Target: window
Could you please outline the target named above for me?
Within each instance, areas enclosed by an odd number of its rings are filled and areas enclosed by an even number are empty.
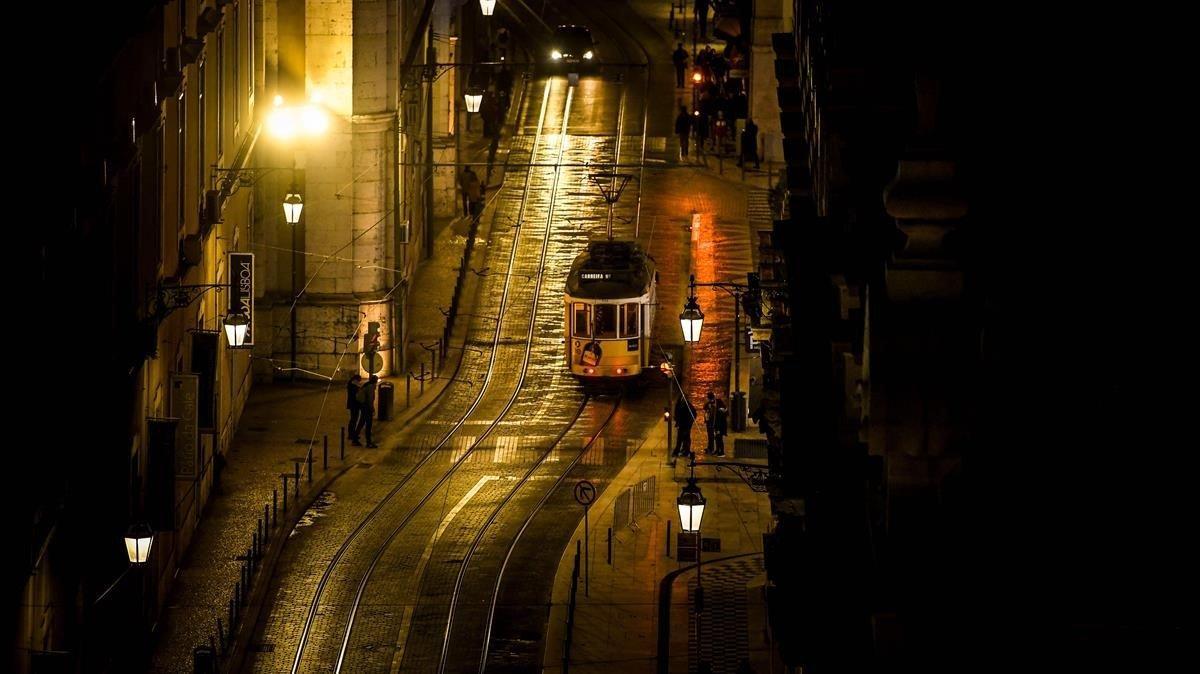
[[[248,99],[252,101],[254,94],[255,80],[256,76],[255,65],[255,30],[254,2],[249,2],[246,4],[247,12],[248,38],[247,40],[248,60]]]
[[[198,194],[203,200],[204,188],[206,139],[206,123],[207,119],[206,112],[206,63],[202,60],[198,66],[198,138],[197,161],[197,176],[199,188]]]
[[[185,205],[186,189],[186,173],[185,168],[186,146],[186,90],[182,90],[177,101],[177,154],[175,166],[177,174],[176,197],[178,216],[177,230],[182,232],[186,224],[186,209]]]
[[[577,337],[590,337],[589,305],[581,303],[575,303],[573,306],[574,315],[573,326],[573,335]]]
[[[635,303],[622,304],[622,314],[621,337],[637,337],[639,334],[638,319],[638,309],[639,305]]]
[[[594,323],[595,335],[596,339],[612,339],[617,337],[617,321],[618,305],[606,304],[599,304],[595,306],[595,319]]]
[[[217,79],[217,86],[215,103],[217,112],[217,148],[216,155],[219,157],[223,155],[224,146],[225,120],[224,101],[225,79],[224,55],[225,51],[224,32],[222,28],[217,30],[216,67],[218,72]]]
[[[238,5],[234,5],[232,23],[232,39],[233,43],[232,58],[233,87],[232,92],[233,114],[233,123],[235,136],[239,125],[241,103],[240,94],[240,53],[241,45],[239,39],[240,34]]]

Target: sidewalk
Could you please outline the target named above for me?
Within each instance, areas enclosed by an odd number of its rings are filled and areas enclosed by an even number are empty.
[[[685,160],[679,159],[679,138],[671,134],[665,140],[664,155],[668,164],[678,165],[685,164],[706,168],[715,176],[753,188],[768,190],[779,180],[780,172],[786,166],[782,160],[762,161],[759,167],[747,166],[744,172],[737,164],[738,157],[735,150],[721,154],[696,148],[695,138],[692,139],[690,156]],[[663,59],[669,63],[669,56],[678,42],[683,42],[689,53],[689,76],[694,65],[691,55],[690,23],[688,32],[678,37],[668,26],[672,3],[665,0],[628,0],[629,6],[645,24],[661,39],[659,44],[646,46],[653,51],[658,59]],[[692,87],[689,80],[685,88],[673,88],[676,103],[671,115],[673,120],[680,102],[692,111]],[[724,42],[710,35],[708,40],[697,42],[696,46],[698,50],[709,44],[719,52],[726,46]],[[711,34],[713,23],[711,15],[708,28]],[[735,137],[729,144],[736,148],[737,142]],[[682,19],[677,15],[677,22],[682,25]],[[760,151],[764,138],[760,135]]]
[[[319,497],[335,479],[360,462],[377,463],[393,447],[400,432],[447,384],[445,377],[431,378],[421,390],[420,381],[411,381],[411,404],[406,406],[406,374],[383,378],[396,386],[392,420],[373,422],[379,450],[347,445],[341,461],[341,431],[347,420],[344,382],[255,383],[221,473],[189,549],[181,563],[155,637],[150,671],[192,673],[194,646],[211,646],[221,655],[220,667],[236,669],[249,641],[265,597],[269,577],[289,531],[318,515],[322,504]],[[432,373],[434,353],[426,348],[442,337],[445,318],[438,309],[449,307],[469,227],[466,218],[443,218],[436,226],[433,254],[415,271],[408,296],[410,333],[407,348],[409,371],[419,374],[421,362]],[[271,511],[273,492],[277,498],[277,516],[251,566],[246,553],[252,549],[261,518]],[[440,372],[446,376],[462,356],[458,344],[468,321],[460,319]],[[478,278],[467,272],[463,283],[460,312],[470,312],[478,286]],[[463,146],[485,162],[488,142],[473,136]],[[487,246],[476,244],[470,266],[482,268]],[[490,211],[485,211],[475,238],[487,241]],[[311,443],[313,454],[311,483],[304,461]],[[293,477],[297,460],[302,471],[297,496]],[[323,437],[329,438],[329,464],[324,468]],[[283,474],[288,474],[287,508],[283,509]],[[249,572],[250,581],[240,601],[236,595]],[[495,183],[503,180],[503,169],[498,166]],[[511,137],[511,127],[506,127],[505,142]],[[236,614],[230,621],[231,604]]]
[[[761,537],[771,522],[767,494],[754,492],[730,472],[697,467],[695,477],[707,500],[703,524],[705,544],[714,550],[701,553],[704,610],[695,612],[696,564],[678,561],[679,524],[676,500],[690,473],[685,459],[670,465],[664,427],[654,429],[612,483],[607,484],[589,511],[590,562],[581,565],[569,667],[571,672],[695,672],[700,662],[708,662],[715,673],[736,671],[744,658],[759,672],[770,672],[769,646],[764,637],[766,618],[762,592],[764,578]],[[562,555],[556,577],[546,637],[544,672],[561,671],[575,549],[573,544]],[[652,506],[647,512],[631,512],[629,524],[621,524],[636,494],[643,494],[647,483],[654,484]],[[750,438],[754,433],[730,434],[726,460],[755,461],[732,452],[735,438]],[[696,427],[693,440],[702,446],[703,427]],[[612,527],[612,560],[609,564],[607,536]],[[585,539],[582,521],[573,536],[578,541]]]

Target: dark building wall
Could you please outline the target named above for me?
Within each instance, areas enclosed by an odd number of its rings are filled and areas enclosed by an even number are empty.
[[[164,317],[153,305],[159,283],[212,284],[227,282],[225,252],[248,244],[248,190],[224,200],[224,218],[206,218],[206,192],[214,187],[212,165],[228,166],[255,129],[253,85],[262,60],[252,58],[253,2],[224,3],[199,22],[200,2],[175,0],[39,8],[28,25],[56,27],[54,47],[26,51],[40,76],[26,90],[41,109],[39,131],[28,135],[34,161],[46,161],[44,188],[30,193],[21,210],[35,224],[38,335],[30,338],[38,357],[20,359],[17,380],[31,383],[21,426],[28,435],[14,474],[18,549],[10,561],[5,634],[13,646],[6,671],[135,671],[181,556],[199,519],[214,478],[214,457],[226,450],[248,391],[246,356],[219,349],[218,361],[233,380],[216,382],[215,431],[201,434],[198,475],[178,481],[170,463],[162,475],[153,475],[146,418],[170,414],[170,374],[191,371],[193,330],[219,330],[225,296],[210,292]],[[164,509],[174,514],[157,534],[148,566],[129,570],[122,538],[131,522],[158,519]],[[175,57],[185,35],[196,40],[191,56]],[[182,145],[179,141],[179,93],[187,111]],[[197,244],[186,261],[181,252],[189,235]],[[199,73],[205,73],[205,106],[199,103]]]

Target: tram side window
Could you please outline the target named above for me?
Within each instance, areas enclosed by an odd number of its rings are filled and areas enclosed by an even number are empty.
[[[639,336],[638,319],[638,309],[639,305],[635,303],[622,304],[622,318],[621,337],[631,338]]]
[[[590,337],[589,305],[582,303],[574,303],[573,306],[574,315],[573,320],[573,335],[579,337]]]
[[[595,318],[594,322],[595,330],[595,338],[600,339],[613,339],[617,337],[617,312],[618,306],[610,304],[597,304],[595,307]]]

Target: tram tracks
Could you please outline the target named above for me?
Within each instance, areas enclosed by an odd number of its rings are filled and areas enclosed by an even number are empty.
[[[487,599],[488,608],[483,623],[484,631],[477,671],[482,674],[486,671],[492,642],[494,621],[502,583],[515,550],[535,518],[601,434],[602,430],[596,433],[585,448],[559,474],[553,484],[546,488],[537,502],[528,512],[514,535],[510,538]],[[636,233],[640,222],[642,191],[647,143],[649,102],[652,60],[648,51],[620,22],[612,22],[641,51],[645,64],[645,75],[642,96],[642,113],[639,171],[637,182],[637,195],[634,219]],[[618,121],[614,165],[620,165],[621,143],[625,114],[627,88],[623,84]],[[446,655],[451,640],[453,624],[448,619],[439,674],[445,671]],[[633,56],[626,46],[623,50],[627,56]],[[455,592],[456,599],[459,589],[456,585]],[[613,415],[617,411],[614,404]],[[466,569],[465,563],[461,571]]]
[[[492,625],[504,575],[516,547],[539,512],[605,431],[618,410],[621,400],[619,396],[603,424],[565,466],[561,466],[552,483],[543,489],[535,504],[527,510],[515,532],[504,547],[502,559],[484,602],[487,606],[486,615],[482,622],[483,632],[478,662],[478,670],[481,674],[486,670],[492,633]],[[548,451],[531,464],[520,479],[491,512],[483,527],[478,530],[460,566],[451,595],[449,614],[446,620],[437,672],[443,674],[447,670],[448,658],[455,634],[454,628],[457,608],[460,603],[464,579],[484,537],[520,490],[528,483],[531,476],[542,467],[550,452]],[[624,128],[628,88],[626,79],[622,77],[614,147],[613,165],[619,165]],[[650,61],[648,53],[641,49],[646,58],[646,75],[642,96],[641,163],[644,167],[646,145],[650,74]],[[642,174],[639,173],[636,218],[640,216]]]
[[[474,399],[453,425],[384,496],[367,515],[362,518],[346,538],[325,567],[307,611],[290,671],[294,674],[300,671],[309,642],[320,611],[323,596],[335,571],[339,566],[350,548],[369,526],[380,519],[380,515],[393,500],[457,433],[483,401],[495,372],[497,355],[502,337],[503,323],[496,321],[486,370]],[[540,141],[548,107],[550,90],[548,85],[544,91],[531,153],[535,151]],[[505,275],[500,296],[501,316],[507,306],[512,285],[511,276]],[[460,460],[451,466],[438,484],[455,471],[467,457],[487,436],[482,433]],[[509,257],[509,270],[513,268],[519,250],[518,238],[514,238]],[[338,660],[339,669],[345,657],[345,646],[354,620],[351,616]],[[410,513],[416,512],[429,498],[425,498]],[[437,403],[436,399],[422,410],[422,414]],[[488,432],[494,429],[502,414],[489,427]],[[355,610],[361,601],[361,591],[356,599]],[[524,188],[528,191],[528,171]],[[388,537],[390,541],[401,526]],[[461,360],[455,372],[463,366]],[[449,385],[439,397],[449,390]]]
[[[505,418],[521,393],[528,370],[537,316],[537,305],[545,275],[540,273],[536,277],[529,320],[525,332],[525,349],[517,380],[513,386],[511,395],[495,418],[471,445],[427,491],[425,495],[393,529],[375,554],[360,581],[351,607],[334,672],[341,672],[345,664],[351,637],[366,588],[381,559],[397,536],[480,446]],[[573,89],[568,88],[558,140],[558,154],[556,162],[561,162],[573,94]],[[544,89],[543,101],[531,156],[536,155],[538,140],[542,134],[549,102],[552,80],[548,79]],[[504,316],[506,299],[515,258],[520,246],[521,228],[517,228],[514,235],[513,247],[510,253],[510,275],[505,276],[505,298],[501,303],[499,315]],[[542,241],[542,248],[539,260],[539,270],[544,266],[552,231],[553,206],[551,207]],[[516,223],[521,223],[527,199],[522,200]],[[497,321],[495,334],[498,341],[505,322]],[[532,171],[527,171],[524,192],[528,193]],[[586,405],[586,398],[576,415],[576,420]],[[559,171],[556,170],[553,191],[557,186]],[[575,423],[572,419],[567,428]],[[481,401],[484,385],[481,389]]]

